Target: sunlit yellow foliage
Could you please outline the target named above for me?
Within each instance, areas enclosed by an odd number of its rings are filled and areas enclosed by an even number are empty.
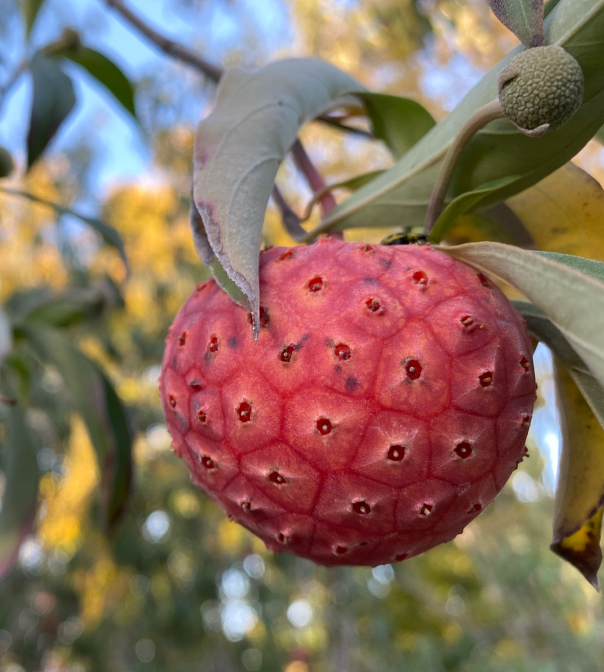
[[[82,542],[82,526],[85,519],[91,495],[99,480],[97,461],[83,421],[77,416],[71,418],[71,436],[65,460],[66,474],[59,482],[53,474],[48,474],[43,477],[40,484],[40,492],[43,504],[41,509],[44,513],[38,528],[38,535],[41,542],[47,550],[61,550],[71,558]]]

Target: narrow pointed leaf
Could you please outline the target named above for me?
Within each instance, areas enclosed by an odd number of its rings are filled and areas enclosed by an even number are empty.
[[[0,511],[0,581],[9,573],[16,563],[20,546],[25,537],[32,532],[37,508],[37,498],[39,474],[36,456],[36,442],[27,424],[24,409],[18,404],[7,407],[4,423],[5,429],[5,437],[0,454],[1,466],[6,478],[6,486]]]
[[[482,242],[441,249],[452,256],[495,276],[509,283],[521,292],[534,304],[542,310],[568,341],[601,385],[604,385],[604,282],[596,277],[604,267],[601,263],[567,255],[534,252],[498,243]]]
[[[514,33],[526,48],[541,46],[544,40],[543,27],[543,0],[487,0],[492,11],[503,24]]]
[[[128,271],[128,263],[125,249],[123,241],[119,233],[111,226],[105,222],[97,218],[84,215],[72,209],[22,190],[14,189],[0,186],[0,191],[6,194],[27,199],[27,200],[47,206],[53,209],[60,215],[67,215],[75,217],[89,226],[100,234],[105,243],[117,249]]]
[[[604,124],[604,70],[601,66],[601,54],[604,49],[604,0],[561,0],[545,22],[546,43],[563,46],[578,60],[584,73],[586,85],[583,105],[567,124],[538,138],[527,138],[507,120],[495,121],[476,134],[464,152],[455,173],[449,196],[450,200],[490,182],[513,175],[519,175],[518,179],[492,192],[480,203],[481,207],[504,200],[530,187],[572,159]],[[402,219],[410,227],[423,225],[427,205],[443,158],[454,137],[471,114],[497,97],[497,78],[509,60],[519,50],[515,50],[494,67],[465,97],[452,113],[434,127],[391,168],[379,177],[353,194],[329,214],[314,233],[366,226],[368,221],[380,221],[382,226],[396,226]]]
[[[56,61],[38,52],[32,59],[29,66],[32,74],[33,86],[33,95],[30,122],[27,140],[28,157],[27,164],[29,169],[42,154],[62,123],[72,110],[76,101],[72,81],[61,69]]]
[[[45,1],[46,0],[21,0],[21,9],[25,20],[26,28],[26,35],[29,36],[41,8]]]
[[[562,447],[556,493],[552,550],[573,564],[597,590],[598,589],[597,574],[602,558],[599,540],[602,521],[601,509],[604,504],[604,429],[598,424],[590,407],[570,375],[559,362],[555,362],[555,379],[562,434]]]
[[[374,135],[385,143],[391,151],[395,158],[399,159],[412,147],[436,124],[430,113],[422,105],[411,99],[392,95],[368,92],[357,95],[363,101],[367,114],[371,120]]]
[[[56,368],[70,393],[75,408],[85,422],[90,439],[95,449],[102,475],[102,495],[104,522],[109,527],[116,522],[129,494],[132,471],[132,460],[131,456],[132,434],[125,411],[111,384],[98,366],[77,349],[65,335],[58,330],[36,324],[31,326],[21,321],[17,327],[41,361]]]
[[[538,249],[586,257],[604,261],[604,191],[598,182],[587,173],[572,163],[567,164],[527,190],[507,200],[506,204],[517,215]]]
[[[101,53],[88,47],[81,46],[77,48],[53,51],[53,56],[62,56],[82,67],[111,93],[118,102],[136,119],[133,85],[120,68],[111,60]]]
[[[251,74],[236,70],[228,71],[220,82],[215,110],[200,123],[195,142],[193,189],[195,206],[201,216],[209,244],[226,274],[244,295],[246,305],[258,322],[259,306],[258,260],[264,216],[278,168],[304,122],[323,113],[345,94],[363,89],[355,80],[333,66],[316,59],[291,59],[271,64]]]

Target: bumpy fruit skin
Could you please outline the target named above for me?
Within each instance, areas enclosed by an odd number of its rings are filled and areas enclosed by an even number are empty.
[[[195,482],[234,519],[262,538],[270,549],[288,551],[326,565],[348,564],[373,566],[407,558],[453,538],[492,501],[522,458],[536,393],[530,343],[523,321],[496,286],[478,271],[428,246],[387,246],[352,243],[325,238],[310,246],[268,249],[260,255],[261,323],[258,342],[254,344],[248,314],[211,281],[200,284],[178,314],[168,336],[159,390],[176,453],[186,461]]]
[[[522,129],[533,130],[547,123],[552,131],[561,126],[569,120],[583,103],[584,79],[582,70],[575,58],[559,46],[550,45],[542,47],[531,48],[521,52],[511,59],[500,77],[499,98],[504,114]],[[508,80],[509,75],[515,72],[519,73]]]

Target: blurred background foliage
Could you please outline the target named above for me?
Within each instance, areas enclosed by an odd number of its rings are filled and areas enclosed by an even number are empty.
[[[424,671],[597,672],[604,661],[604,616],[601,599],[574,570],[548,551],[557,440],[547,353],[539,351],[541,399],[529,445],[530,455],[493,505],[453,542],[393,567],[326,569],[286,555],[273,555],[191,485],[185,466],[172,455],[157,392],[159,366],[168,325],[190,292],[207,274],[194,251],[187,220],[192,143],[196,121],[210,110],[215,87],[190,69],[149,47],[101,1],[46,0],[30,41],[37,48],[59,37],[66,25],[78,31],[83,41],[110,55],[136,84],[136,123],[76,66],[70,66],[79,105],[40,161],[25,173],[26,113],[32,90],[26,80],[1,98],[0,144],[12,151],[18,170],[1,184],[103,219],[121,234],[130,266],[129,277],[118,253],[80,220],[0,190],[0,304],[13,317],[51,296],[80,297],[83,313],[60,324],[78,348],[105,371],[128,408],[134,430],[134,481],[125,513],[108,535],[100,522],[102,476],[88,433],[57,370],[42,364],[18,341],[11,356],[22,374],[13,381],[28,399],[27,423],[36,437],[39,507],[35,529],[21,546],[16,569],[0,585],[0,672],[92,672],[182,671],[351,672]],[[254,67],[290,55],[322,57],[351,73],[370,88],[415,98],[439,120],[516,41],[478,0],[138,0],[129,6],[212,60],[226,66]],[[304,144],[329,182],[390,164],[391,158],[380,144],[314,124],[303,131]],[[0,0],[1,81],[7,82],[25,53],[31,53],[17,0]],[[287,199],[300,212],[310,194],[287,161],[279,175]],[[576,160],[601,182],[604,177],[602,149],[592,141]],[[266,217],[266,244],[292,244],[271,205]],[[353,231],[351,237],[380,241],[384,230]],[[0,501],[8,479],[0,471]],[[0,424],[0,457],[7,438]]]

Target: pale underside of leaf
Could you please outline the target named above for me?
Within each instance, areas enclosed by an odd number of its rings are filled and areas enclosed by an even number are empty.
[[[294,142],[300,128],[306,121],[326,111],[346,94],[363,91],[362,87],[352,78],[333,66],[317,59],[291,59],[271,64],[252,74],[232,69],[221,79],[214,111],[200,123],[195,141],[193,189],[195,205],[202,219],[209,244],[226,274],[245,296],[247,305],[255,319],[255,329],[258,329],[259,299],[258,258],[265,212],[279,165]]]
[[[493,12],[502,23],[513,32],[526,47],[536,47],[543,44],[543,7],[542,0],[486,0]]]

